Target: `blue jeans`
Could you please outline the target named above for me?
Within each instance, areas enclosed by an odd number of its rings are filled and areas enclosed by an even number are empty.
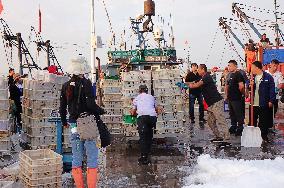
[[[190,107],[189,112],[190,112],[190,116],[191,120],[194,120],[195,119],[194,114],[194,107],[196,99],[197,99],[199,106],[199,119],[202,120],[204,119],[204,111],[203,98],[202,94],[195,95],[191,94],[189,96]]]
[[[84,154],[86,154],[87,158],[87,167],[90,168],[97,168],[98,166],[98,153],[99,151],[97,146],[96,141],[90,140],[83,141],[80,139],[80,135],[77,133],[73,133],[75,134],[71,134],[70,139],[71,144],[72,148],[72,168],[75,168],[82,167],[82,163],[84,158]],[[70,123],[74,123],[74,121],[70,121]]]

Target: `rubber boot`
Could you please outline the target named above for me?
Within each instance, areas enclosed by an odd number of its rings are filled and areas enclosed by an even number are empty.
[[[88,188],[96,188],[97,186],[97,177],[98,173],[97,168],[87,168],[87,182]]]
[[[77,168],[73,168],[72,170],[72,174],[75,182],[76,188],[84,188],[84,180],[83,176],[82,169],[81,167]]]

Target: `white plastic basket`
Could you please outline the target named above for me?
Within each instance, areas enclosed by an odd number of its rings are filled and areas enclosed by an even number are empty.
[[[1,100],[0,98],[0,110],[8,110],[9,108],[9,100],[7,99]]]
[[[119,108],[108,108],[110,109],[106,108],[105,107],[106,115],[123,115],[123,109]]]
[[[103,87],[121,87],[121,82],[118,80],[107,79],[103,81]]]
[[[106,123],[118,124],[122,122],[122,115],[104,115],[102,116],[101,117],[102,121]]]
[[[150,91],[151,87],[151,80],[149,81],[143,80],[145,81],[124,81],[122,84],[122,86],[123,90],[134,89],[138,90],[140,85],[146,85]]]
[[[180,73],[181,72],[177,69],[173,70],[165,69],[161,69],[163,70],[159,70],[152,72],[152,76],[153,80],[157,80],[170,79],[181,78]]]
[[[35,118],[28,116],[24,114],[22,114],[22,120],[24,124],[29,125],[29,127],[35,127],[50,126],[54,126],[52,125],[56,126],[54,122],[50,122],[51,118],[44,117],[42,118]]]
[[[24,97],[29,98],[34,100],[53,99],[59,99],[60,95],[60,92],[56,90],[38,90],[24,89]]]
[[[0,152],[7,152],[11,151],[11,142],[10,138],[3,138],[1,139],[0,140]]]
[[[123,72],[122,75],[122,80],[125,81],[136,81],[147,80],[151,80],[151,71],[131,71],[129,72]]]
[[[138,97],[139,91],[138,89],[125,89],[122,91],[123,97],[131,98],[135,98],[137,95]]]
[[[0,77],[0,89],[4,89],[8,88],[8,82],[7,78],[3,77]]]
[[[4,89],[0,89],[0,100],[8,100],[8,88]]]
[[[31,108],[36,110],[37,109],[47,108],[54,109],[59,109],[60,104],[60,100],[58,99],[48,99],[34,100],[27,98],[23,98],[23,106],[29,108]]]
[[[0,131],[9,131],[11,127],[12,121],[11,123],[10,119],[5,119],[7,120],[0,120]]]
[[[107,108],[121,108],[123,106],[123,102],[121,101],[105,101],[104,103],[104,107]]]
[[[104,94],[103,99],[104,102],[109,101],[121,101],[122,99],[122,93],[118,93],[120,94]]]
[[[163,88],[176,87],[176,83],[181,82],[181,79],[173,78],[175,79],[163,80],[154,80],[153,83],[153,87],[156,88]]]
[[[27,127],[27,133],[28,135],[39,136],[52,136],[56,135],[56,127],[54,126],[45,126],[43,127]]]
[[[9,119],[9,111],[7,110],[0,110],[0,120],[4,120]]]
[[[103,92],[106,94],[112,94],[121,93],[121,87],[103,87]]]

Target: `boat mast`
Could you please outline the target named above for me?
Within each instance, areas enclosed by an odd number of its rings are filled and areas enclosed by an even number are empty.
[[[95,9],[94,2],[96,0],[91,0],[91,6],[92,4],[91,9],[91,78],[93,83],[96,83],[96,58],[95,54],[96,50],[96,44],[95,27],[95,12],[94,7]]]

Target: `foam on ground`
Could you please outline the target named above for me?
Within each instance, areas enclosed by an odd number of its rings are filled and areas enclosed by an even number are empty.
[[[253,160],[249,161],[241,160],[217,159],[214,159],[207,155],[203,155],[198,158],[196,167],[193,174],[185,178],[185,184],[187,185],[182,188],[280,188],[284,186],[284,159],[279,157],[274,160]]]

